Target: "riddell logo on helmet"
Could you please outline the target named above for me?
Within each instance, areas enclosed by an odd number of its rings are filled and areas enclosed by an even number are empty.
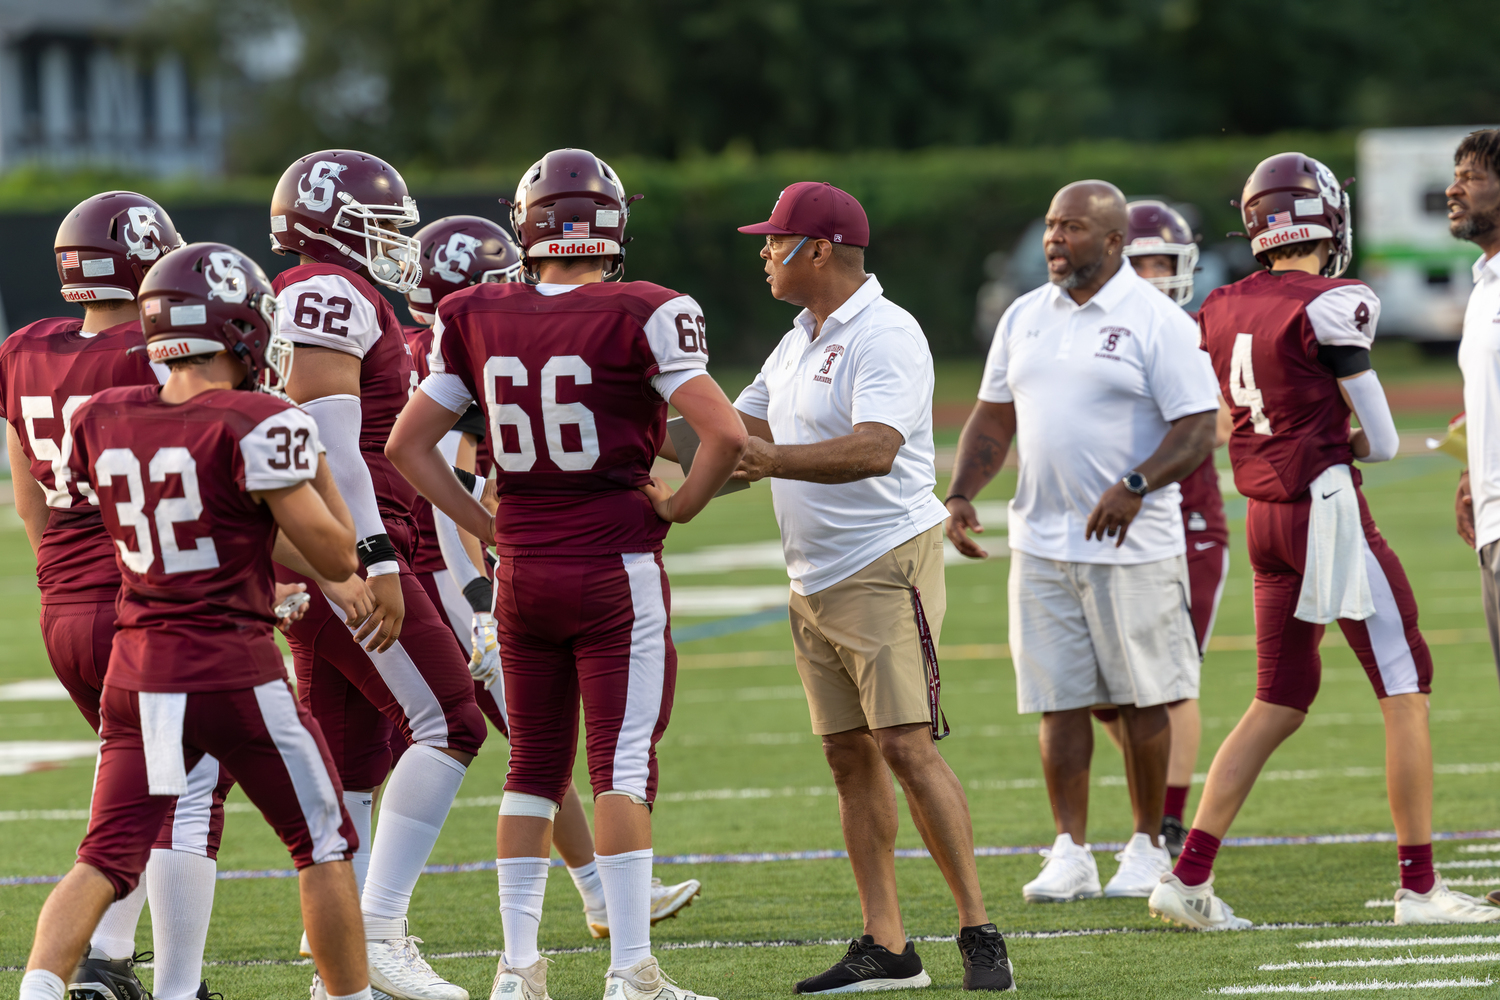
[[[1285,244],[1309,241],[1320,237],[1314,235],[1311,227],[1305,225],[1292,228],[1279,229],[1262,234],[1255,240],[1260,251]]]
[[[148,358],[154,362],[164,362],[174,358],[187,356],[192,352],[192,348],[186,340],[177,339],[173,340],[155,342],[148,345]]]
[[[560,256],[596,256],[614,252],[612,241],[592,240],[570,240],[566,241],[548,241],[543,244],[542,251],[543,255]]]
[[[66,302],[84,302],[97,300],[99,297],[96,290],[91,288],[83,288],[81,289],[62,289],[62,296]]]

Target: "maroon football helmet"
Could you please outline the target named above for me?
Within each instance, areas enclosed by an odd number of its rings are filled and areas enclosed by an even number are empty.
[[[1127,205],[1128,220],[1125,245],[1122,252],[1125,257],[1163,255],[1174,257],[1177,263],[1174,275],[1167,277],[1149,277],[1145,279],[1170,296],[1181,306],[1193,298],[1193,276],[1198,264],[1199,252],[1190,226],[1177,210],[1158,200],[1141,200]]]
[[[128,191],[110,191],[88,198],[68,213],[58,230],[54,245],[63,298],[69,302],[134,299],[145,275],[162,256],[182,246],[184,242],[165,210],[150,198]]]
[[[555,257],[606,256],[614,259],[607,267],[606,279],[616,277],[623,271],[625,232],[630,204],[643,195],[627,198],[617,174],[605,162],[586,150],[568,148],[552,151],[527,170],[518,185],[512,208],[512,228],[527,260]],[[533,281],[529,267],[525,277]]]
[[[364,272],[373,280],[403,294],[415,287],[421,279],[417,241],[396,231],[419,223],[418,209],[399,173],[381,158],[357,151],[329,150],[304,156],[285,170],[273,193],[270,218],[272,250],[278,253],[303,254],[318,262],[337,264]]]
[[[281,395],[291,369],[293,345],[278,333],[276,296],[261,266],[239,251],[224,244],[206,242],[187,245],[151,271],[139,290],[142,326],[150,361],[163,363],[179,358],[228,350],[249,366],[249,387]]]
[[[428,224],[413,236],[420,243],[421,283],[406,294],[408,309],[418,324],[431,325],[437,305],[449,293],[474,284],[492,282],[501,283],[519,280],[522,264],[521,252],[511,235],[494,221],[475,216],[449,216]]]
[[[1353,259],[1353,217],[1346,189],[1353,179],[1340,184],[1331,170],[1319,161],[1298,152],[1287,152],[1267,158],[1258,165],[1246,182],[1239,206],[1254,255],[1265,266],[1271,266],[1265,251],[1277,246],[1330,239],[1334,246],[1322,273],[1325,277],[1340,277]]]

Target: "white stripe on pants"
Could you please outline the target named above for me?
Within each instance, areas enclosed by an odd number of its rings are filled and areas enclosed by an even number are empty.
[[[613,789],[644,798],[647,794],[651,738],[661,714],[665,674],[667,612],[663,594],[663,571],[653,553],[625,553],[621,557],[630,585],[634,617],[631,640],[630,667],[627,701],[616,743],[613,770]]]
[[[312,854],[315,864],[330,860],[341,860],[350,847],[340,831],[342,823],[342,804],[330,778],[316,740],[302,724],[291,691],[284,680],[276,680],[257,686],[254,691],[263,719],[291,780],[313,844]]]

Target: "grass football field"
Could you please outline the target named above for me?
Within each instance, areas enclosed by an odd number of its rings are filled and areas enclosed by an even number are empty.
[[[1019,894],[1054,834],[1036,748],[1036,717],[1016,715],[1012,666],[1006,656],[1006,558],[948,567],[948,612],[941,636],[944,706],[954,734],[941,748],[970,793],[979,857],[990,916],[1008,936],[1021,991],[1036,997],[1188,997],[1309,992],[1457,997],[1500,995],[1500,928],[1396,928],[1389,924],[1396,871],[1394,846],[1362,836],[1389,833],[1379,709],[1363,672],[1334,629],[1324,644],[1323,688],[1305,726],[1274,757],[1231,835],[1293,841],[1224,848],[1219,857],[1217,888],[1258,930],[1208,936],[1170,930],[1149,918],[1143,900],[1096,900],[1061,906],[1026,906]],[[766,484],[714,502],[695,523],[674,528],[667,541],[678,607],[680,669],[673,722],[660,746],[661,794],[654,816],[658,875],[670,882],[698,877],[704,893],[691,908],[655,929],[665,971],[687,987],[724,998],[787,995],[794,981],[826,967],[860,929],[857,900],[846,860],[784,856],[841,850],[836,801],[792,664],[786,624],[752,616],[786,579],[763,555],[777,536]],[[1458,463],[1435,454],[1408,456],[1364,472],[1369,503],[1415,586],[1436,665],[1432,710],[1438,831],[1492,834],[1438,840],[1435,855],[1445,877],[1477,895],[1500,883],[1500,688],[1485,636],[1475,561],[1452,531],[1452,494]],[[208,941],[208,982],[229,999],[305,996],[311,970],[296,959],[299,924],[295,881],[266,875],[288,868],[287,855],[262,820],[236,792],[219,860],[221,876]],[[411,924],[436,968],[479,998],[487,997],[500,938],[493,865],[494,822],[506,761],[504,742],[494,735],[470,772],[431,861],[450,870],[423,876],[413,903]],[[13,997],[47,884],[16,884],[21,877],[64,873],[84,829],[93,761],[83,758],[0,778],[0,992]],[[1200,772],[1251,698],[1254,686],[1251,587],[1243,534],[1244,502],[1230,500],[1232,565],[1201,687],[1205,727]],[[11,510],[0,510],[0,683],[47,678],[28,546]],[[541,941],[553,959],[548,990],[558,1000],[598,997],[608,952],[588,936],[575,890],[564,871],[552,869]],[[961,979],[952,902],[931,860],[906,856],[896,862],[907,926],[939,991],[957,990]],[[69,701],[20,699],[0,700],[0,742],[86,740],[92,735]],[[1097,735],[1090,836],[1096,847],[1128,836],[1129,814],[1120,755]],[[939,392],[971,400],[978,366],[945,369]],[[1449,412],[1402,414],[1403,430],[1438,427]],[[1007,471],[980,500],[1009,498],[1015,475]],[[919,850],[921,842],[903,814],[898,848]],[[1103,879],[1116,868],[1110,847],[1097,854]],[[149,911],[137,943],[150,948]],[[939,445],[957,440],[951,428],[939,432]]]

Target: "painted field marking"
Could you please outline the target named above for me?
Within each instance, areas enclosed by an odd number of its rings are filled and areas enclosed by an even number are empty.
[[[55,677],[26,680],[0,684],[0,701],[65,701],[70,699],[68,692]]]
[[[1437,937],[1380,938],[1376,937],[1347,937],[1298,942],[1296,947],[1304,949],[1342,948],[1346,947],[1385,948],[1481,944],[1494,945],[1500,942],[1500,935],[1471,934],[1467,935]]]
[[[1485,859],[1483,860],[1448,861],[1434,863],[1434,867],[1452,869],[1475,869],[1500,867],[1500,860],[1494,859]]]
[[[1471,977],[1463,977],[1459,979],[1427,980],[1410,982],[1378,980],[1357,983],[1319,982],[1307,984],[1263,984],[1221,987],[1208,992],[1222,995],[1290,994],[1442,989],[1455,988],[1477,988],[1495,985],[1497,981],[1488,977],[1482,980]]]
[[[1463,853],[1500,853],[1500,842],[1495,844],[1467,845],[1459,849]]]
[[[62,741],[58,740],[0,741],[0,775],[14,775],[23,774],[50,765],[76,759],[96,757],[100,743],[96,740]]]
[[[1472,964],[1488,962],[1500,962],[1500,951],[1470,954],[1446,955],[1403,956],[1387,959],[1354,959],[1327,961],[1321,960],[1263,964],[1257,967],[1261,971],[1279,971],[1300,969],[1391,967],[1399,966]]]

